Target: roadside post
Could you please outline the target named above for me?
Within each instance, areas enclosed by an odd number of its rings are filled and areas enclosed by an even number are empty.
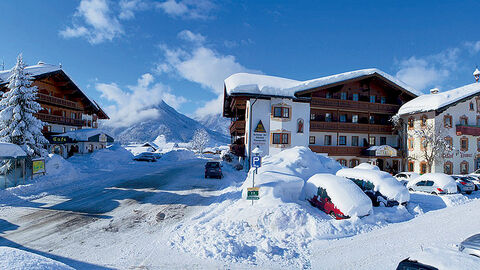
[[[259,198],[259,187],[255,187],[255,176],[258,172],[258,168],[262,166],[261,165],[262,158],[260,155],[262,152],[258,146],[251,152],[255,155],[252,158],[252,167],[256,168],[255,169],[253,173],[252,171],[252,186],[251,188],[247,188],[247,200],[252,200],[252,206],[254,200],[258,200]]]

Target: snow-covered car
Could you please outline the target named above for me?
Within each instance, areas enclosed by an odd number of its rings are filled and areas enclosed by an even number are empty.
[[[385,206],[390,207],[401,204],[404,205],[409,201],[410,195],[405,186],[386,172],[378,170],[372,169],[345,168],[338,171],[335,175],[345,177],[351,180],[361,188],[368,197],[372,200],[373,206]]]
[[[459,247],[459,251],[460,251],[467,254],[476,256],[480,258],[480,234],[476,234],[474,235],[469,237],[460,243]]]
[[[405,186],[406,186],[409,180],[414,179],[420,176],[418,173],[412,172],[399,172],[401,173],[397,173],[394,177],[399,181]]]
[[[407,185],[408,191],[420,191],[436,195],[443,194],[453,193],[457,193],[457,185],[454,179],[450,176],[446,174],[442,173],[427,173],[410,181]]]
[[[466,177],[464,176],[456,175],[452,175],[452,179],[453,177],[457,184],[457,190],[459,193],[463,193],[470,194],[475,190],[475,184]]]
[[[304,186],[304,190],[306,198],[312,205],[320,209],[334,218],[338,220],[348,218],[355,215],[360,217],[371,214],[372,208],[372,203],[368,196],[366,196],[360,188],[348,179],[331,174],[316,174],[308,179]]]
[[[463,175],[466,177],[475,184],[475,191],[480,190],[480,176],[470,175]]]
[[[150,152],[144,152],[135,156],[133,159],[137,161],[141,161],[154,162],[156,161],[156,157],[155,157],[154,153]]]
[[[221,167],[222,167],[220,162],[214,161],[210,161],[205,164],[205,178],[217,178],[221,179],[223,176]]]
[[[408,258],[399,263],[396,269],[399,270],[418,270],[422,269],[427,270],[431,270],[446,269],[453,270],[476,269],[480,269],[480,258],[463,253],[456,250],[444,248],[445,249],[435,248],[426,248],[420,252],[414,253]]]

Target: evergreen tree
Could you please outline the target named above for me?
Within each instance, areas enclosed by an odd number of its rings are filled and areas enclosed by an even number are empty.
[[[43,127],[44,123],[33,115],[42,109],[40,104],[36,102],[37,96],[37,86],[31,86],[32,78],[24,70],[26,65],[23,60],[21,53],[17,58],[17,62],[11,71],[11,75],[8,80],[8,85],[9,91],[3,94],[0,100],[0,141],[16,144],[22,147],[25,152],[31,156],[44,156],[46,152],[43,146],[48,143],[41,131]]]

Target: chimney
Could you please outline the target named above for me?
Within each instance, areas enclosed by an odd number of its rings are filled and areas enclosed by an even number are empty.
[[[480,74],[480,72],[478,68],[477,67],[473,73],[474,77],[476,82],[479,82]]]
[[[440,90],[438,88],[434,88],[430,90],[431,95],[432,94],[436,94],[439,93]]]

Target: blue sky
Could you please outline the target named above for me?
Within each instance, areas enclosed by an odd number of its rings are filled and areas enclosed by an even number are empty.
[[[219,112],[223,79],[234,72],[248,71],[303,80],[364,68],[377,67],[425,92],[434,87],[444,90],[473,82],[472,72],[480,59],[478,15],[480,3],[473,1],[288,1],[136,0],[111,1],[105,0],[55,1],[20,0],[16,1],[0,1],[0,20],[3,40],[0,44],[0,64],[3,58],[7,69],[12,67],[18,53],[22,52],[27,63],[34,64],[40,60],[54,64],[62,63],[64,69],[82,89],[104,106],[112,117],[113,123],[125,125],[153,117],[158,113],[154,107],[163,99],[181,112],[190,115],[206,115]]]

